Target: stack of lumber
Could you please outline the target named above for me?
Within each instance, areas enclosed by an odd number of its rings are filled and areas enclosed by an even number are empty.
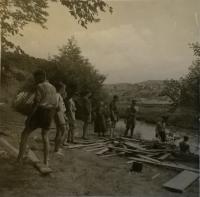
[[[150,165],[160,166],[163,167],[178,170],[186,170],[194,172],[199,172],[199,170],[183,165],[180,163],[175,162],[171,162],[171,158],[177,150],[176,146],[171,143],[162,143],[158,141],[143,140],[137,139],[127,138],[122,137],[116,138],[111,140],[105,139],[81,142],[80,140],[78,144],[68,146],[69,149],[83,148],[86,152],[93,152],[97,155],[101,157],[109,157],[122,155],[130,160],[126,163],[141,162]],[[197,157],[199,155],[194,155]]]

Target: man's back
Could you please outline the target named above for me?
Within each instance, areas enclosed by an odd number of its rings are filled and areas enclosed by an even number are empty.
[[[36,101],[39,105],[40,106],[46,108],[53,108],[57,107],[57,101],[56,90],[54,86],[47,81],[45,81],[43,82],[38,84],[36,90]]]

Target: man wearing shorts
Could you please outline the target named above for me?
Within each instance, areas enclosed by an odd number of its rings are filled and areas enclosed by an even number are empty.
[[[21,136],[21,140],[19,150],[18,159],[17,157],[18,162],[22,162],[24,154],[26,150],[27,142],[29,136],[35,129],[40,128],[42,129],[42,133],[41,131],[42,137],[44,150],[44,164],[48,166],[49,154],[49,141],[48,134],[52,121],[54,117],[57,106],[56,90],[55,87],[46,80],[46,74],[43,70],[39,70],[34,73],[34,78],[37,85],[36,86],[36,92],[33,106],[32,111],[27,118],[26,122],[25,123],[25,128],[22,133]]]

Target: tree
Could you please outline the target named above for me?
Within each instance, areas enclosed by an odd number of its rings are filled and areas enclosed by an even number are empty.
[[[161,96],[167,96],[172,102],[172,108],[169,110],[174,111],[180,103],[181,101],[181,96],[182,88],[181,83],[177,80],[172,79],[170,80],[165,80],[164,83],[164,88],[161,94]]]
[[[196,109],[197,105],[199,109],[200,105],[200,69],[200,43],[197,42],[190,45],[193,50],[195,58],[192,64],[189,68],[189,72],[185,77],[183,83],[187,90],[186,97],[189,101]]]
[[[45,25],[48,15],[47,9],[49,5],[49,2],[55,2],[60,3],[67,8],[70,13],[78,22],[82,27],[87,28],[88,23],[97,22],[100,20],[98,16],[99,11],[104,12],[108,9],[111,14],[113,9],[106,3],[102,0],[0,0],[0,7],[1,29],[1,34],[2,50],[7,50],[15,48],[18,52],[22,52],[21,48],[15,46],[10,40],[9,42],[9,37],[17,34],[22,36],[21,30],[23,29],[26,24],[30,23],[34,23],[39,24],[42,28],[46,28]]]
[[[197,41],[197,43],[193,43],[189,45],[193,50],[195,58],[192,64],[189,68],[189,70],[188,74],[178,80],[173,79],[165,81],[165,86],[163,91],[162,94],[169,97],[172,101],[175,108],[179,105],[191,107],[195,109],[197,109],[197,105],[199,108],[200,96],[200,69],[200,45]]]
[[[101,90],[103,82],[104,82],[105,78],[105,76],[99,73],[89,61],[88,59],[83,56],[82,57],[81,50],[78,46],[76,41],[73,37],[69,39],[66,45],[62,46],[59,50],[59,51],[58,55],[54,56],[50,59],[51,64],[48,63],[48,65],[44,65],[43,68],[48,71],[48,77],[49,77],[51,81],[58,81],[60,80],[64,82],[67,86],[69,92],[72,92],[76,90],[77,92],[81,93],[86,90],[91,91],[94,95],[98,95]]]

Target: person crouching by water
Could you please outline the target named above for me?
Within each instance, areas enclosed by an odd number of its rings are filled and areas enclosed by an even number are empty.
[[[110,115],[111,125],[110,134],[110,138],[113,138],[114,136],[114,132],[116,125],[117,121],[118,123],[119,117],[119,113],[117,105],[118,100],[119,102],[119,98],[116,94],[115,96],[114,94],[113,99],[110,104],[109,106],[110,110]]]
[[[66,88],[65,84],[61,82],[59,82],[55,84],[56,89],[57,93],[56,93],[58,105],[55,116],[56,131],[55,144],[55,152],[60,155],[63,155],[62,151],[63,145],[67,130],[67,118],[65,114],[66,110],[66,105],[65,107],[64,99],[65,99],[67,95]]]
[[[133,136],[134,130],[136,123],[136,112],[137,114],[136,101],[134,100],[132,100],[131,105],[127,110],[126,115],[126,120],[125,118],[126,124],[126,129],[124,135],[125,138],[126,136],[127,138],[128,134],[129,129],[131,131],[130,135],[131,133],[130,137],[132,138]]]
[[[183,139],[179,144],[180,152],[182,153],[186,153],[184,154],[190,153],[190,147],[188,143],[189,139],[189,137],[188,136],[184,136]]]
[[[42,131],[41,131],[44,149],[43,148],[44,154],[44,163],[47,167],[48,166],[49,158],[49,140],[48,135],[51,124],[54,118],[57,106],[57,101],[56,90],[54,86],[46,80],[46,75],[45,71],[41,70],[37,70],[34,74],[34,78],[36,83],[36,90],[34,102],[32,110],[27,119],[25,123],[25,128],[22,133],[21,135],[21,139],[20,143],[19,152],[17,160],[18,162],[22,162],[26,149],[29,135],[37,128],[41,128]]]
[[[69,143],[74,143],[74,132],[76,125],[76,105],[74,100],[76,99],[77,95],[76,91],[75,93],[70,93],[68,97],[66,105],[67,109],[66,113],[68,118],[69,126],[67,141]]]
[[[156,138],[158,138],[161,142],[165,142],[166,140],[166,123],[167,117],[163,116],[160,118],[159,118],[158,122],[157,122],[155,131],[156,133]]]

